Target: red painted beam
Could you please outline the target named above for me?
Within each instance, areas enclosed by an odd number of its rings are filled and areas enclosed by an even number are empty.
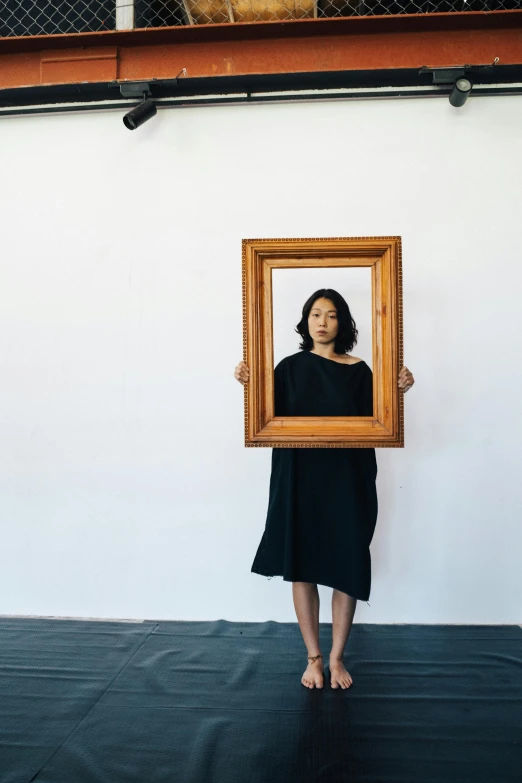
[[[522,65],[522,11],[501,11],[488,13],[462,13],[391,16],[216,25],[185,26],[127,31],[0,39],[0,88],[121,80],[173,79],[185,68],[189,77],[199,77],[265,74],[304,73],[492,64],[496,57],[499,65]]]

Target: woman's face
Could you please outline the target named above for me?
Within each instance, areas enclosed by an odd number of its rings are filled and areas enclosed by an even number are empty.
[[[334,304],[331,300],[324,298],[319,298],[313,304],[308,317],[308,326],[309,332],[315,344],[326,344],[334,341],[338,332],[338,327],[337,312]]]

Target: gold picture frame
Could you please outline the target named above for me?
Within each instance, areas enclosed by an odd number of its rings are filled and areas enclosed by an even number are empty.
[[[401,236],[300,239],[242,239],[243,319],[243,358],[250,370],[249,382],[244,384],[245,447],[404,447],[404,393],[398,386],[398,373],[403,364],[402,250]],[[334,267],[355,267],[371,267],[372,294],[373,394],[373,416],[355,417],[274,417],[274,380],[272,302],[272,270],[276,268]]]

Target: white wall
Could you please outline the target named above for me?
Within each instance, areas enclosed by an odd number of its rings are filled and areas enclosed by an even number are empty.
[[[402,235],[403,239],[405,358],[417,381],[406,397],[406,448],[378,451],[380,512],[372,548],[373,572],[370,606],[359,601],[356,622],[522,623],[520,442],[521,336],[521,97],[472,97],[462,109],[453,109],[445,98],[165,110],[135,133],[124,129],[120,112],[4,119],[0,124],[1,217],[0,330],[0,504],[3,543],[0,550],[0,613],[18,614],[195,620],[295,621],[290,584],[249,572],[265,524],[271,450],[243,446],[243,392],[232,371],[242,356],[241,238],[266,237]],[[321,587],[321,620],[330,621],[330,590]]]
[[[372,287],[370,267],[309,267],[305,268],[272,269],[272,302],[273,314],[272,321],[274,365],[286,356],[299,352],[299,345],[302,339],[294,329],[301,318],[303,306],[312,294],[322,288],[332,288],[340,293],[347,302],[358,331],[357,342],[351,354],[364,359],[368,365],[372,367],[373,342],[372,317]]]

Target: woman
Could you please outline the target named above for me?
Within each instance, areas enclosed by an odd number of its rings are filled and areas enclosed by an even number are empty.
[[[371,573],[370,545],[377,520],[376,467],[375,448],[297,448],[273,448],[268,508],[266,526],[251,571],[269,577],[279,575],[292,583],[293,601],[309,662],[300,682],[308,688],[324,687],[322,655],[319,645],[319,584],[332,587],[332,646],[329,663],[332,687],[345,689],[351,686],[352,678],[344,666],[343,653],[351,628],[358,598],[366,601],[370,596]],[[358,332],[346,301],[334,289],[320,289],[309,298],[303,307],[302,318],[295,330],[301,335],[300,352],[284,358],[274,369],[275,416],[373,416],[372,371],[363,360],[350,354],[357,341]],[[415,383],[411,372],[404,366],[399,373],[398,386],[406,392]],[[234,376],[243,384],[249,380],[249,368],[243,361],[235,367]]]

